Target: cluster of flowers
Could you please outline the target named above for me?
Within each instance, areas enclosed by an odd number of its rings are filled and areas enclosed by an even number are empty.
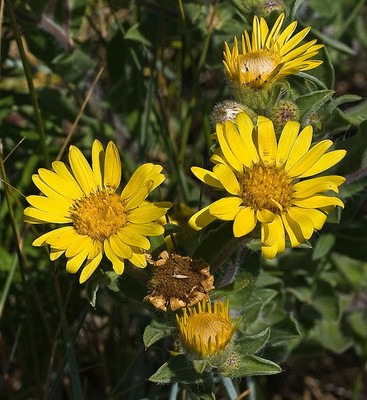
[[[192,172],[200,181],[226,194],[193,215],[188,223],[196,230],[201,230],[215,220],[233,221],[233,237],[243,237],[259,226],[262,256],[270,259],[285,251],[287,244],[295,248],[310,238],[315,229],[321,229],[331,211],[337,206],[343,207],[343,201],[327,192],[336,192],[345,179],[336,175],[314,176],[323,172],[339,162],[346,155],[344,150],[327,151],[334,144],[329,139],[313,143],[313,130],[311,125],[301,127],[299,122],[288,117],[274,128],[274,121],[258,113],[265,98],[271,97],[275,87],[289,75],[317,67],[321,61],[311,59],[322,46],[314,40],[300,45],[310,28],[303,29],[293,36],[297,23],[293,22],[282,31],[285,16],[281,13],[271,30],[264,18],[254,17],[252,35],[245,31],[240,41],[241,51],[236,37],[232,49],[225,43],[224,62],[226,74],[238,102],[226,102],[216,108],[214,114],[216,148],[211,157],[214,167],[210,170],[192,166]],[[33,182],[44,195],[32,195],[27,198],[30,205],[25,211],[25,221],[34,224],[47,223],[66,224],[63,227],[47,232],[33,242],[34,246],[50,245],[50,260],[55,260],[65,253],[67,272],[76,273],[81,267],[80,282],[85,282],[98,267],[104,255],[108,258],[117,274],[123,274],[125,260],[137,267],[144,268],[147,264],[150,242],[147,237],[164,234],[164,227],[158,221],[173,205],[168,202],[147,202],[147,196],[165,180],[161,166],[147,163],[137,168],[120,194],[116,192],[121,183],[122,169],[118,149],[111,141],[105,150],[99,141],[95,140],[92,147],[92,161],[91,166],[77,147],[71,145],[69,153],[69,166],[56,160],[52,165],[53,171],[41,168],[33,177]],[[208,293],[213,287],[214,280],[207,265],[187,257],[163,253],[159,261],[151,261],[155,272],[149,288],[151,292],[145,299],[161,310],[175,310],[188,306],[177,319],[182,343],[191,351],[201,357],[217,354],[230,342],[236,327],[230,317],[228,303],[216,302],[213,306],[208,303]]]

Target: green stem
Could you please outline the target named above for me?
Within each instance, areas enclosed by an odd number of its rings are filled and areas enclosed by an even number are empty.
[[[25,51],[22,40],[21,35],[16,19],[13,7],[11,0],[5,0],[5,4],[8,14],[10,22],[11,27],[13,31],[16,42],[23,67],[34,111],[35,122],[40,139],[41,149],[43,157],[44,162],[46,166],[50,166],[50,162],[46,142],[46,137],[38,101],[35,90],[33,82],[31,70]]]
[[[234,386],[232,379],[231,379],[227,377],[221,377],[222,382],[230,400],[235,400],[238,398],[238,394]]]

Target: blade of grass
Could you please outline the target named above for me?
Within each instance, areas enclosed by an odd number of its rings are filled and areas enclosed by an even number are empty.
[[[5,4],[8,14],[10,22],[11,27],[13,31],[16,42],[21,59],[23,67],[34,112],[35,121],[40,140],[41,150],[43,156],[43,160],[46,166],[50,166],[50,162],[46,142],[46,137],[43,122],[37,97],[35,89],[33,82],[32,75],[30,67],[24,48],[21,35],[16,19],[13,7],[11,0],[5,0]]]
[[[0,322],[1,320],[5,304],[9,291],[18,263],[17,262],[17,258],[15,255],[12,262],[9,270],[8,273],[5,284],[3,288],[1,297],[0,302]]]

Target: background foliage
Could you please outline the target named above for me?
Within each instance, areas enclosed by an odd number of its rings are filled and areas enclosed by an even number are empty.
[[[222,63],[223,42],[251,27],[252,16],[242,14],[241,1],[123,1],[107,0],[85,1],[18,0],[1,2],[0,144],[3,157],[0,212],[1,368],[0,392],[8,399],[71,399],[76,397],[91,399],[163,399],[188,389],[174,385],[157,385],[147,380],[169,357],[168,351],[174,347],[171,337],[163,335],[145,350],[143,332],[152,319],[160,319],[158,313],[139,301],[146,293],[128,270],[118,281],[99,291],[93,308],[88,300],[93,299],[95,286],[80,286],[76,277],[65,273],[63,259],[51,264],[46,250],[31,247],[31,243],[43,228],[26,226],[22,222],[25,196],[34,192],[31,176],[40,167],[49,167],[50,160],[65,159],[65,148],[74,143],[88,156],[93,139],[114,140],[122,153],[125,181],[140,162],[148,161],[162,164],[168,178],[162,192],[156,196],[198,208],[201,188],[190,172],[190,166],[208,164],[212,128],[210,115],[216,103],[229,98]],[[300,106],[310,111],[301,118],[302,123],[313,123],[318,135],[332,137],[338,147],[347,149],[349,153],[336,172],[347,177],[347,182],[340,190],[346,206],[341,216],[335,214],[307,248],[291,251],[258,269],[259,255],[250,249],[239,258],[227,260],[219,271],[224,285],[226,269],[237,263],[239,288],[230,288],[232,299],[246,316],[241,322],[241,331],[252,336],[272,326],[268,344],[260,354],[280,364],[285,371],[278,376],[242,379],[234,382],[239,393],[252,386],[254,399],[362,399],[366,397],[367,325],[367,218],[366,214],[367,82],[367,1],[315,0],[286,2],[286,8],[302,26],[312,26],[312,34],[325,44],[323,67],[309,73],[316,79],[307,81],[316,95],[299,97]],[[14,23],[13,12],[20,32],[34,86],[30,96]],[[195,242],[186,235],[177,243],[180,251],[192,254]],[[218,398],[231,398],[222,381],[215,388]],[[305,90],[303,77],[297,76],[293,82],[301,95]],[[40,114],[34,110],[37,98]]]

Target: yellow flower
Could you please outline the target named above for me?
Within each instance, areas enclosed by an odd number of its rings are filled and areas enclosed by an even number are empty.
[[[183,313],[182,318],[176,315],[176,319],[178,324],[180,338],[187,349],[201,357],[210,356],[218,353],[224,349],[231,339],[236,329],[229,314],[229,301],[225,305],[222,301],[214,302],[213,306],[206,300],[197,304],[197,307],[190,307],[183,309]]]
[[[224,64],[229,79],[234,82],[240,85],[249,85],[254,88],[261,88],[269,83],[274,82],[286,76],[317,67],[323,61],[315,60],[310,60],[310,58],[317,54],[319,49],[324,46],[321,44],[315,44],[317,40],[313,40],[302,45],[298,46],[307,34],[311,28],[307,27],[292,37],[297,25],[296,20],[289,25],[280,33],[281,28],[285,18],[284,13],[280,14],[271,30],[269,28],[264,18],[259,19],[256,15],[253,20],[253,29],[251,39],[248,32],[244,31],[241,40],[241,53],[239,50],[238,39],[234,37],[234,44],[232,52],[225,41]]]
[[[111,262],[116,273],[122,275],[124,268],[124,260],[127,259],[134,265],[142,268],[146,266],[145,251],[151,247],[147,236],[161,235],[164,231],[163,227],[156,222],[172,205],[167,202],[145,203],[146,197],[164,181],[165,177],[161,172],[161,166],[148,163],[141,165],[134,173],[120,195],[116,191],[121,181],[121,163],[117,147],[111,141],[105,150],[99,141],[95,139],[92,149],[92,167],[76,146],[70,146],[69,156],[70,168],[61,161],[52,162],[53,171],[42,168],[32,177],[35,184],[44,196],[32,195],[27,197],[27,201],[32,205],[24,210],[26,222],[34,224],[48,223],[67,224],[67,225],[44,234],[33,242],[33,246],[50,245],[50,259],[55,260],[65,253],[67,259],[66,268],[69,273],[76,273],[84,263],[79,283],[85,282],[99,265],[104,253]]]
[[[241,237],[253,231],[258,221],[261,225],[262,254],[267,258],[272,258],[285,251],[285,242],[287,237],[292,247],[298,246],[312,236],[314,229],[321,229],[327,218],[327,214],[337,205],[343,207],[343,203],[339,198],[331,196],[324,192],[331,191],[338,192],[338,188],[346,179],[340,176],[334,175],[309,178],[326,170],[340,161],[345,156],[346,150],[336,150],[325,153],[333,144],[331,140],[323,140],[311,146],[313,132],[311,126],[307,126],[299,133],[300,123],[293,121],[286,122],[278,142],[275,135],[273,123],[266,118],[259,115],[256,128],[246,113],[239,113],[236,120],[236,125],[231,121],[216,126],[216,133],[220,148],[211,156],[215,165],[212,171],[197,167],[192,167],[192,172],[202,181],[213,187],[227,191],[230,196],[218,200],[199,211],[190,219],[189,224],[198,230],[204,227],[214,220],[234,221],[233,232],[235,237]]]

